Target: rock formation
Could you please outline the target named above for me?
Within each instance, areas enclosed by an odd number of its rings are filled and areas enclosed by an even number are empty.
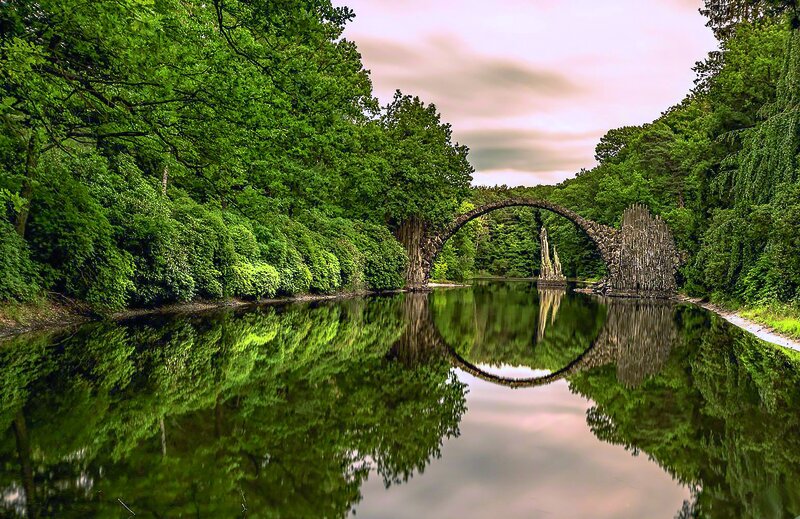
[[[545,227],[542,227],[540,235],[541,243],[541,266],[539,278],[536,285],[548,287],[558,286],[567,286],[566,279],[562,272],[560,261],[555,247],[553,247],[554,259],[550,259],[550,249],[547,231]]]

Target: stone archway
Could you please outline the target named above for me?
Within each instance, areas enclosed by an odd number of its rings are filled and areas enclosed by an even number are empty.
[[[676,290],[675,274],[679,260],[672,234],[665,222],[659,217],[654,217],[645,206],[633,205],[624,211],[620,230],[585,218],[569,209],[545,200],[522,198],[510,198],[481,206],[459,216],[442,228],[429,233],[410,247],[409,256],[413,259],[407,271],[407,289],[424,291],[427,287],[434,262],[449,238],[470,221],[495,210],[511,207],[530,207],[547,210],[570,220],[595,243],[608,269],[608,277],[596,286],[599,292],[612,296],[655,297],[672,297]]]

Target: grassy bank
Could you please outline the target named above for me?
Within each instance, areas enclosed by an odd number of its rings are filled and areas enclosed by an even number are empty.
[[[711,296],[709,303],[713,310],[723,313],[730,313],[763,326],[774,333],[796,340],[800,339],[800,307],[794,304],[778,303],[753,304],[749,305],[723,298]],[[696,300],[689,298],[692,302]]]
[[[800,308],[795,306],[775,304],[742,308],[739,312],[744,318],[752,320],[765,325],[775,331],[795,339],[800,339]]]

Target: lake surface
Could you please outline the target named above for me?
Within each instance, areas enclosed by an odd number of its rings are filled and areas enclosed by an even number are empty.
[[[529,282],[486,282],[471,287],[311,304],[296,304],[86,325],[76,330],[22,337],[0,344],[0,517],[179,517],[364,518],[794,518],[800,515],[800,353],[771,346],[694,306],[670,303],[603,299],[565,291],[540,291]]]

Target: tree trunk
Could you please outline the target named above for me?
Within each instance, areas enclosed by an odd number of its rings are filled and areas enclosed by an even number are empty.
[[[167,192],[168,178],[169,168],[165,165],[163,169],[162,176],[162,196],[166,196]]]
[[[26,152],[25,175],[20,195],[26,202],[17,215],[15,225],[17,233],[24,238],[26,232],[27,222],[29,214],[32,194],[33,190],[33,178],[37,163],[36,159],[37,149],[37,145],[35,133],[29,138]]]
[[[166,435],[166,431],[164,417],[162,416],[159,421],[161,435],[162,457],[166,457],[167,455]]]
[[[408,257],[408,263],[406,271],[406,288],[413,290],[420,290],[426,288],[429,274],[423,253],[423,245],[425,237],[425,226],[423,221],[415,217],[413,217],[403,222],[397,232],[397,237],[405,249]]]
[[[431,317],[429,305],[429,293],[409,293],[404,295],[402,307],[404,328],[403,333],[393,345],[390,351],[390,356],[398,361],[406,367],[412,367],[428,363],[434,358],[444,353],[440,337]]]

